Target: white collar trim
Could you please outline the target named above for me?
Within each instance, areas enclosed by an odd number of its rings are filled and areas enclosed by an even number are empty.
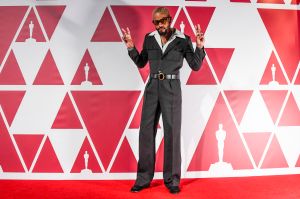
[[[170,37],[174,36],[185,39],[186,38],[184,34],[178,30],[176,28],[175,33]],[[156,30],[152,32],[147,36],[152,36],[159,35],[158,31]]]
[[[148,36],[154,36],[154,37],[159,45],[163,53],[164,53],[170,43],[177,37],[179,37],[185,39],[185,35],[176,29],[174,34],[172,35],[164,46],[162,46],[162,44],[160,36],[157,30],[154,31],[149,34]]]

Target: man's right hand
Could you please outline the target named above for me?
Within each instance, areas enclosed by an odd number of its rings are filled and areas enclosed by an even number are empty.
[[[129,48],[133,48],[134,46],[134,45],[130,32],[129,28],[127,26],[126,30],[122,28],[123,33],[123,37],[122,38],[125,43],[128,49]]]

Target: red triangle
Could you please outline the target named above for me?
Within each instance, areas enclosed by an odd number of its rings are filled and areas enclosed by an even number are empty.
[[[91,40],[93,42],[120,42],[122,41],[116,27],[110,14],[108,8],[106,8],[102,17]]]
[[[38,158],[33,170],[33,172],[40,173],[63,173],[63,171],[55,152],[49,139],[50,138],[47,138],[41,151]]]
[[[296,5],[300,4],[300,0],[292,0],[291,3],[292,4],[296,4]]]
[[[112,173],[119,173],[136,172],[137,170],[137,161],[128,142],[129,141],[125,138],[120,149],[112,167],[110,171]]]
[[[0,141],[1,145],[0,156],[0,164],[3,170],[3,172],[24,172],[24,169],[21,163],[15,148],[13,144],[12,139],[6,127],[2,117],[0,113]]]
[[[296,164],[296,167],[300,167],[300,154]]]
[[[289,167],[282,151],[279,143],[275,135],[272,140],[271,144],[266,155],[262,165],[261,168],[284,168]]]
[[[135,43],[135,45],[139,51],[141,51],[144,40],[145,34],[154,31],[155,29],[154,25],[152,23],[152,12],[155,7],[156,9],[156,6],[111,6],[117,21],[120,27],[120,28],[124,28],[129,27],[130,31]],[[146,81],[149,74],[149,65],[147,64],[144,68],[140,69],[139,70],[141,76],[144,82]],[[176,11],[178,10],[178,6],[167,6],[170,12],[171,16],[175,16]]]
[[[0,91],[0,104],[2,108],[6,118],[9,125],[9,127],[12,123],[12,121],[13,121],[17,111],[24,96],[25,92],[26,91]]]
[[[205,50],[213,67],[216,74],[220,82],[222,82],[223,77],[230,61],[233,53],[234,52],[234,48],[208,48]]]
[[[34,85],[62,85],[64,84],[57,67],[52,55],[51,51],[49,50],[47,53],[45,58],[34,81]]]
[[[200,24],[202,32],[205,33],[211,19],[215,9],[215,7],[196,7],[192,6],[194,7],[186,7],[187,10],[192,21],[193,25]],[[192,35],[191,36],[192,38]]]
[[[50,40],[55,30],[62,15],[64,11],[66,6],[36,6],[36,8],[40,17],[44,27],[49,39]]]
[[[93,85],[102,85],[102,81],[101,81],[94,63],[88,50],[87,49],[83,57],[79,66],[71,84],[74,85],[80,85],[84,80],[85,82],[85,67],[87,63],[89,67],[88,76],[88,81],[92,82]]]
[[[275,55],[273,51],[272,53],[269,60],[267,65],[260,83],[262,85],[268,85],[270,81],[272,81],[273,80],[272,75],[272,71],[271,69],[273,65],[276,69],[275,74],[275,81],[277,81],[280,85],[285,84],[287,84],[287,82],[284,76],[283,72]]]
[[[51,128],[54,129],[82,129],[82,126],[77,115],[73,105],[68,94],[66,94],[61,106],[57,114],[54,122]]]
[[[209,170],[210,165],[214,163],[218,162],[218,152],[216,134],[215,132],[219,129],[219,123],[223,124],[223,128],[227,133],[224,146],[224,161],[230,163],[235,170],[244,169],[252,169],[253,167],[250,161],[249,157],[247,153],[244,145],[228,110],[224,100],[220,94],[203,133],[201,137],[195,152],[191,161],[188,168],[188,171],[205,171]]]
[[[272,40],[276,50],[284,67],[286,71],[290,81],[292,80],[299,62],[300,58],[300,47],[299,42],[300,44],[299,35],[300,29],[299,22],[300,10],[294,10],[272,9],[258,9],[258,10]],[[272,3],[278,2],[280,1],[274,1]],[[280,2],[285,3],[281,0]]]
[[[143,103],[144,99],[145,98],[142,98],[138,106],[138,108],[137,108],[134,116],[129,127],[131,129],[139,129],[140,125],[141,118],[142,108]]]
[[[285,107],[283,112],[282,115],[281,120],[280,118],[279,126],[300,126],[300,111],[298,107],[294,98],[293,94],[291,93]]]
[[[238,123],[240,124],[245,112],[248,105],[253,92],[254,91],[240,90],[235,90],[233,91],[224,91],[225,94],[227,98],[231,108],[236,118]]]
[[[23,76],[13,51],[11,51],[8,58],[5,63],[0,74],[0,85],[24,85],[26,84]]]
[[[39,147],[44,136],[45,135],[14,135],[16,142],[23,158],[28,170],[29,170],[36,154]]]
[[[11,44],[16,33],[25,14],[28,8],[28,6],[1,6],[0,9],[1,16],[0,19],[0,27],[4,28],[0,32],[0,36],[1,40],[0,45],[0,64],[1,64],[9,48],[10,44]]]
[[[260,91],[263,98],[271,116],[274,123],[276,123],[279,113],[282,107],[282,106],[287,94],[287,91],[285,90],[262,90]]]
[[[91,146],[87,138],[86,138],[83,143],[79,153],[74,163],[71,173],[80,173],[82,169],[86,168],[85,167],[85,163],[84,158],[85,151],[87,151],[89,155],[88,162],[88,169],[92,170],[93,173],[100,173],[102,172],[95,155]]]
[[[139,91],[72,91],[75,101],[97,151],[103,164],[106,169],[110,161],[122,135],[125,129],[127,123],[140,93]]]
[[[191,73],[186,84],[187,85],[215,85],[216,83],[215,79],[214,78],[207,62],[205,58],[203,62],[203,63],[199,71],[191,71]]]
[[[285,4],[284,0],[258,0],[257,3],[264,3],[279,4]]]
[[[182,8],[178,16],[174,25],[175,28],[179,30],[181,30],[180,25],[183,22],[185,24],[184,33],[185,34],[190,36],[192,41],[195,42],[195,36],[194,36],[195,34],[191,26],[190,25],[190,24],[186,15],[183,9]]]
[[[163,172],[164,158],[164,139],[162,139],[162,140],[159,147],[157,152],[156,155],[155,170],[157,172]]]
[[[230,0],[230,2],[237,2],[246,3],[250,3],[252,1],[248,0]]]
[[[134,116],[129,127],[129,129],[138,129],[140,128],[140,124],[141,120],[142,109],[144,98],[145,97],[143,97],[140,102],[138,108],[137,108]],[[158,129],[161,128],[159,124],[159,122],[157,127]]]
[[[38,42],[45,42],[46,40],[44,36],[38,20],[33,9],[31,9],[29,14],[27,17],[26,21],[25,21],[23,26],[16,41],[19,42],[25,42],[26,40],[26,39],[30,38],[30,33],[29,24],[30,24],[32,20],[32,22],[34,25],[33,31],[32,34],[32,38],[36,40]]]
[[[243,133],[244,137],[249,148],[253,158],[257,166],[258,166],[269,139],[271,134],[268,132],[263,133],[259,132],[260,133]]]

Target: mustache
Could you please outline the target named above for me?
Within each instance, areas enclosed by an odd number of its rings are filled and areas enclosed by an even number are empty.
[[[171,28],[160,27],[156,28],[156,29],[159,34],[159,35],[164,36],[169,32],[167,31]]]
[[[155,30],[158,30],[163,29],[167,30],[168,29],[164,27],[160,27]]]

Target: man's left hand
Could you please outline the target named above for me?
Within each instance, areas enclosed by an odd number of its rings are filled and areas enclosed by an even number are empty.
[[[201,32],[201,28],[199,24],[195,25],[196,43],[196,46],[199,48],[203,48],[205,39],[204,36],[205,35]]]

